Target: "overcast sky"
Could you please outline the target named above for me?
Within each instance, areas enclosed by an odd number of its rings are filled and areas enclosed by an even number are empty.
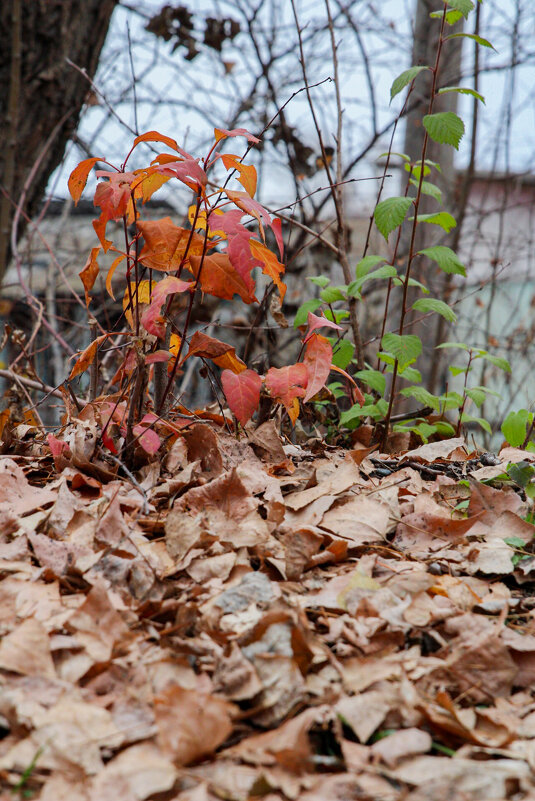
[[[228,78],[213,66],[216,62],[202,54],[193,62],[184,62],[178,53],[172,54],[171,47],[145,32],[143,18],[119,7],[114,15],[96,82],[122,119],[132,128],[137,127],[130,89],[132,75],[127,43],[129,26],[133,49],[134,70],[137,77],[137,124],[140,132],[155,128],[194,149],[210,137],[214,127],[223,123],[228,112],[223,95],[228,95]],[[486,106],[482,108],[478,150],[478,168],[530,172],[535,162],[535,83],[532,51],[535,47],[535,11],[532,0],[487,0],[483,7],[482,34],[495,43],[497,53],[481,48],[483,63],[490,70],[482,74],[480,90],[486,99]],[[378,0],[358,6],[366,49],[370,54],[380,128],[401,108],[403,94],[389,107],[389,88],[394,77],[410,65],[411,17],[412,0]],[[345,140],[348,154],[368,137],[369,99],[361,57],[352,51],[355,45],[351,34],[342,30],[337,32],[343,75],[343,102],[345,110]],[[80,137],[90,144],[93,154],[118,159],[128,148],[133,136],[111,116],[103,102],[86,110],[80,129]],[[318,147],[304,96],[300,95],[286,109],[290,120],[298,126],[306,143]],[[335,127],[333,86],[327,83],[314,91],[326,138],[332,135]],[[64,196],[69,171],[84,155],[77,147],[71,147],[64,168],[58,170],[51,183],[54,194]],[[302,0],[297,4],[303,26],[311,25],[324,16],[324,3]],[[312,65],[314,81],[332,76],[332,62],[327,58]],[[279,26],[292,25],[290,0],[281,0]],[[135,4],[145,13],[153,14],[163,6],[162,0],[141,0]],[[277,164],[272,164],[266,190],[284,191],[277,173]],[[513,46],[519,61],[528,61],[528,65],[504,72],[497,69],[510,61]],[[372,159],[357,168],[355,176],[370,176],[376,169]],[[458,167],[466,162],[470,144],[466,136],[457,158]],[[471,112],[471,99],[462,97],[460,112],[467,122]],[[360,184],[357,196],[362,199],[373,194],[372,184]],[[205,91],[194,91],[185,72],[193,67],[195,80]],[[213,8],[210,0],[191,0],[191,8]],[[464,59],[466,74],[470,72],[471,47],[465,47]],[[298,72],[299,66],[296,55],[288,57],[288,70]],[[393,149],[401,149],[403,142],[403,131],[401,126]],[[242,81],[247,82],[246,64],[238,64],[235,70],[244,69]],[[231,5],[222,1],[218,4],[225,14]],[[372,151],[373,158],[383,149],[382,145]],[[229,58],[236,59],[236,52],[230,47]],[[158,96],[163,102],[155,109],[154,101]],[[471,19],[466,30],[472,30]],[[185,70],[176,70],[183,63]]]

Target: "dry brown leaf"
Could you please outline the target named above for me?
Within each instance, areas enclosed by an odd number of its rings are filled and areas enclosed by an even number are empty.
[[[55,678],[56,674],[51,654],[48,634],[43,624],[34,618],[28,618],[19,625],[9,634],[0,641],[0,668],[24,675],[31,675]]]
[[[415,728],[410,728],[397,731],[381,739],[369,748],[373,758],[378,758],[384,762],[390,767],[393,767],[402,760],[408,757],[429,752],[432,746],[432,739],[429,733]]]
[[[214,696],[175,686],[165,691],[155,698],[155,713],[158,730],[157,741],[161,749],[178,765],[187,765],[209,755],[225,741],[232,731],[232,715],[234,711],[233,705]]]

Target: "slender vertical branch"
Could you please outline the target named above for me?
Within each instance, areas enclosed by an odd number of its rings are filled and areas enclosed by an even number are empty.
[[[302,33],[295,4],[295,0],[291,0],[292,7],[298,38],[301,68],[306,89],[308,103],[320,146],[323,163],[331,190],[331,194],[335,209],[337,224],[337,245],[339,252],[339,258],[346,284],[351,283],[352,278],[347,251],[347,234],[344,220],[342,194],[341,188],[337,187],[329,163],[319,123],[310,91],[303,45]],[[337,172],[342,178],[342,132],[343,112],[341,102],[339,83],[337,48],[334,33],[334,28],[328,0],[326,4],[331,42],[338,120],[336,144],[337,148]],[[357,302],[356,298],[349,298],[349,306],[350,320],[356,352],[357,365],[359,369],[364,369],[364,360],[361,335],[356,308]]]
[[[416,197],[414,201],[414,213],[410,239],[406,273],[403,285],[403,292],[399,326],[399,336],[403,335],[405,319],[408,311],[407,307],[410,273],[415,255],[415,244],[418,221],[418,213],[421,200],[425,162],[429,137],[427,129],[424,136],[422,148],[419,178]],[[444,2],[440,31],[434,66],[432,70],[432,83],[428,107],[428,115],[432,114],[436,92],[439,66],[444,39],[444,32],[448,5]],[[394,401],[399,365],[397,358],[394,364],[390,394],[388,409],[385,418],[382,442],[382,448],[386,446]]]

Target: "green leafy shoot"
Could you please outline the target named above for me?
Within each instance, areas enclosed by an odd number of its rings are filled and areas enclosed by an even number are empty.
[[[392,84],[390,92],[390,100],[392,101],[394,97],[413,81],[422,71],[430,70],[430,67],[426,66],[414,66],[399,75]]]

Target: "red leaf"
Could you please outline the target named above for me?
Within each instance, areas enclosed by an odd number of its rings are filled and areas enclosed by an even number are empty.
[[[343,329],[341,326],[333,322],[322,316],[319,316],[309,311],[307,320],[308,330],[304,340],[302,341],[307,342],[317,328],[326,327],[342,331]]]
[[[64,451],[69,451],[69,447],[67,443],[55,437],[55,435],[50,432],[47,436],[47,441],[55,463],[58,458],[62,455]]]
[[[118,451],[113,441],[106,428],[106,431],[103,431],[101,438],[104,446],[114,454],[118,454]]]
[[[171,357],[171,352],[163,350],[158,350],[151,354],[148,354],[145,358],[145,363],[150,364],[164,362],[168,361]]]
[[[95,163],[99,161],[103,161],[103,159],[99,157],[94,157],[81,161],[71,173],[68,182],[68,188],[76,206],[80,198],[86,185],[88,176]]]
[[[91,300],[89,293],[94,285],[94,284],[99,273],[99,266],[97,261],[97,257],[100,251],[100,246],[98,247],[92,248],[90,255],[83,269],[79,274],[81,280],[84,287],[86,304],[88,307]]]
[[[192,256],[189,260],[191,270],[196,277],[200,274],[199,283],[202,291],[219,298],[231,300],[236,293],[245,303],[250,304],[256,301],[255,296],[231,263],[227,254],[219,253],[202,258],[198,256]]]
[[[93,202],[95,206],[100,207],[102,212],[105,216],[106,220],[115,220],[121,218],[130,211],[129,206],[131,207],[131,184],[136,178],[135,173],[120,173],[104,171],[97,171],[95,175],[99,178],[103,177],[109,180],[99,182],[96,189]]]
[[[138,439],[139,443],[145,451],[151,455],[154,455],[159,449],[161,444],[161,440],[154,430],[145,427],[144,422],[150,425],[152,421],[148,421],[143,418],[138,425],[133,426],[133,433]]]
[[[230,200],[238,207],[258,220],[261,234],[263,239],[265,239],[263,224],[271,227],[272,223],[271,217],[265,208],[257,201],[250,197],[246,192],[236,191],[225,189],[225,193]]]
[[[221,380],[224,392],[229,408],[241,424],[245,425],[252,416],[258,406],[260,399],[260,391],[262,384],[262,380],[260,376],[249,368],[238,374],[234,373],[229,370],[224,370],[221,375]]]
[[[216,141],[218,142],[227,137],[244,136],[250,142],[254,143],[258,143],[261,141],[256,137],[243,128],[239,128],[230,130],[224,129],[215,128],[214,131]]]
[[[307,366],[302,363],[298,363],[280,368],[270,368],[267,373],[265,380],[265,384],[272,398],[281,402],[288,410],[292,407],[294,399],[305,395],[307,385],[309,380]]]
[[[188,158],[186,159],[165,164],[151,168],[155,172],[175,177],[195,191],[202,189],[206,186],[207,180],[206,174],[195,159]]]
[[[307,344],[304,360],[308,373],[308,383],[306,393],[303,399],[304,403],[308,401],[318,393],[326,383],[330,372],[332,359],[332,348],[328,340],[324,337],[317,334],[311,334]]]
[[[169,276],[155,285],[151,295],[151,303],[149,307],[143,314],[141,318],[141,323],[149,333],[161,338],[165,335],[165,328],[163,319],[160,316],[160,311],[163,304],[169,295],[184,292],[193,288],[194,284],[171,276]]]
[[[245,232],[250,236],[254,236],[240,222],[245,213],[243,210],[236,209],[222,213],[213,213],[209,214],[209,225],[210,233],[213,234],[217,231],[222,231],[229,237],[236,234]]]
[[[274,218],[271,226],[277,242],[281,259],[284,257],[284,248],[282,236],[282,224],[280,218]]]

